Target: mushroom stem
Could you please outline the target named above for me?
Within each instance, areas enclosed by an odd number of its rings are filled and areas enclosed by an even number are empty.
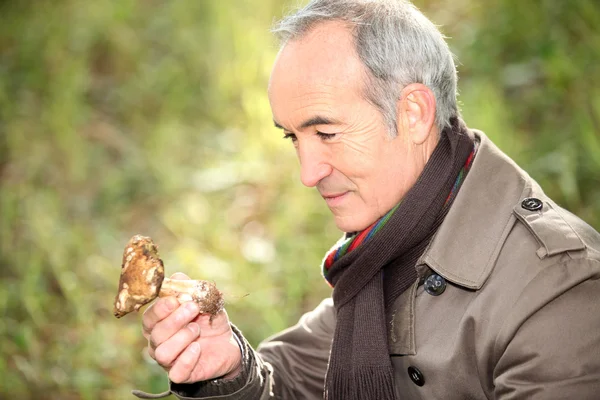
[[[189,301],[193,301],[197,303],[201,313],[215,314],[222,310],[224,303],[221,292],[217,289],[215,284],[211,282],[202,280],[181,280],[164,278],[158,296],[160,297],[173,296],[177,297],[178,301],[182,303]]]
[[[200,282],[196,280],[191,280],[189,279],[183,280],[164,278],[158,295],[161,297],[171,296],[175,296],[179,297],[189,293],[191,301],[191,298],[197,290],[197,288],[200,284]]]

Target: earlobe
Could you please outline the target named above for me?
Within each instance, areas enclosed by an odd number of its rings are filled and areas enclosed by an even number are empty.
[[[398,128],[399,132],[406,132],[409,139],[416,145],[421,145],[428,139],[435,128],[434,124],[435,116],[435,97],[432,91],[424,85],[420,84],[409,84],[402,90],[400,99],[398,102]]]

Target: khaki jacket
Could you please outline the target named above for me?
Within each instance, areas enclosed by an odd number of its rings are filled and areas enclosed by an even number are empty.
[[[480,145],[472,167],[443,223],[417,265],[419,280],[395,301],[393,317],[389,322],[389,352],[394,367],[397,398],[404,399],[600,399],[600,235],[578,218],[557,206],[524,171],[505,155],[482,132],[472,131]],[[314,310],[304,315],[297,325],[263,342],[255,353],[246,345],[252,359],[250,371],[243,387],[234,394],[206,397],[216,399],[321,399],[331,342],[335,326],[335,312],[331,299],[326,299]],[[434,277],[440,284],[435,291],[430,282]]]

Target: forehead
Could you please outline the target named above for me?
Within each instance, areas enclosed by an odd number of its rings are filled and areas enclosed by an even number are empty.
[[[350,92],[357,92],[362,87],[364,68],[356,53],[352,33],[345,23],[334,21],[318,24],[299,39],[290,41],[280,51],[274,65],[269,84],[269,97],[276,114],[277,105],[291,101],[308,100],[316,98],[345,96]]]

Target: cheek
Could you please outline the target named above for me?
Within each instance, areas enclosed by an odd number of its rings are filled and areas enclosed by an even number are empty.
[[[365,147],[359,147],[354,144],[351,146],[346,146],[345,151],[336,153],[334,168],[351,182],[363,202],[372,206],[379,204],[383,198],[389,196],[392,189],[396,187],[398,174],[395,171],[395,166],[390,164],[383,153],[380,148],[376,148],[377,151],[364,151],[369,149]]]
[[[368,191],[365,195],[371,198],[375,197],[377,202],[383,207],[391,207],[401,200],[401,199],[414,183],[416,179],[415,174],[416,169],[413,158],[406,148],[397,148],[386,142],[388,147],[381,151],[377,156],[373,164],[370,177],[367,181],[369,185]]]
[[[357,147],[353,142],[350,146],[341,142],[338,147],[339,151],[333,151],[333,160],[332,164],[334,168],[351,180],[356,186],[362,186],[377,173],[377,165],[376,158],[373,154],[366,152],[364,148]]]
[[[335,144],[334,154],[336,159],[339,163],[345,165],[350,170],[354,170],[357,176],[366,175],[370,175],[372,171],[377,169],[386,150],[383,146],[384,144],[377,140],[377,134],[350,134],[339,142]]]

